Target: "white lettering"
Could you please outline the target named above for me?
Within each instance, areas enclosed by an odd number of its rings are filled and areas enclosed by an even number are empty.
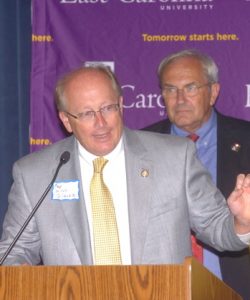
[[[61,0],[60,3],[74,3],[87,4],[91,4],[98,3],[98,2],[102,4],[106,3],[110,0]]]
[[[204,3],[212,2],[215,0],[121,0],[119,1],[126,4],[137,3],[154,3],[158,2],[163,3],[174,4],[178,3],[182,4],[201,3],[199,4]],[[77,3],[82,4],[93,4],[97,3],[104,4],[109,2],[109,0],[60,0],[60,3],[63,4],[73,4]]]
[[[161,95],[155,94],[150,93],[145,95],[146,94],[140,93],[134,96],[135,86],[131,85],[122,85],[122,90],[126,93],[125,100],[127,102],[129,101],[130,104],[125,104],[124,102],[123,107],[128,109],[131,108],[157,108],[155,107],[165,108]],[[132,91],[132,95],[128,95],[129,91]]]
[[[60,3],[75,3],[78,1],[76,0],[61,0]]]
[[[195,3],[199,3],[198,2],[200,3],[203,2],[201,3],[208,2],[212,2],[215,0],[120,0],[121,2],[126,3],[156,3],[157,1],[163,3],[193,3],[191,2]]]
[[[193,3],[191,2],[195,3],[199,3],[212,2],[215,0],[159,0],[159,2],[166,3]]]
[[[132,89],[130,90],[134,91],[135,87],[131,85],[125,85],[121,87],[122,89],[123,90],[127,88]],[[123,103],[123,107],[128,108],[130,108],[134,107],[134,103],[132,102],[130,106],[126,105]],[[129,99],[129,97],[126,97],[126,99]]]
[[[245,107],[250,107],[250,84],[246,84],[247,90],[247,101]]]
[[[154,3],[157,1],[155,0],[121,0],[121,2],[126,3]]]

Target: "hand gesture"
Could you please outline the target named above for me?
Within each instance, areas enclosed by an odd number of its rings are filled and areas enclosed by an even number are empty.
[[[230,195],[227,201],[228,201],[228,205],[235,219],[235,227],[236,233],[241,234],[249,233],[250,231],[250,174],[246,175],[240,173],[237,177],[235,189],[234,190]]]

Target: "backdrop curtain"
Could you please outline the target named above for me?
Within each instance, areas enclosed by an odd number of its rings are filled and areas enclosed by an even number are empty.
[[[4,0],[0,2],[0,188],[1,192],[0,197],[0,234],[2,229],[2,222],[7,206],[7,197],[12,181],[11,171],[13,162],[25,154],[29,152],[29,95],[31,52],[31,0],[18,0],[14,1]]]

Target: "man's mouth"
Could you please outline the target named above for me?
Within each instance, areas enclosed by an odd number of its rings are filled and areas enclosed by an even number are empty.
[[[106,133],[95,134],[94,137],[95,139],[100,141],[107,140],[110,136],[110,132],[104,132]]]

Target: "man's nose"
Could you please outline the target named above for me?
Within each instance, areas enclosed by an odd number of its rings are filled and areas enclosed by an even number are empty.
[[[176,98],[178,103],[181,103],[185,101],[186,100],[185,93],[183,89],[177,89],[177,91]]]
[[[105,125],[106,123],[106,121],[101,112],[102,111],[96,111],[95,118],[95,123],[97,124],[101,127]]]

